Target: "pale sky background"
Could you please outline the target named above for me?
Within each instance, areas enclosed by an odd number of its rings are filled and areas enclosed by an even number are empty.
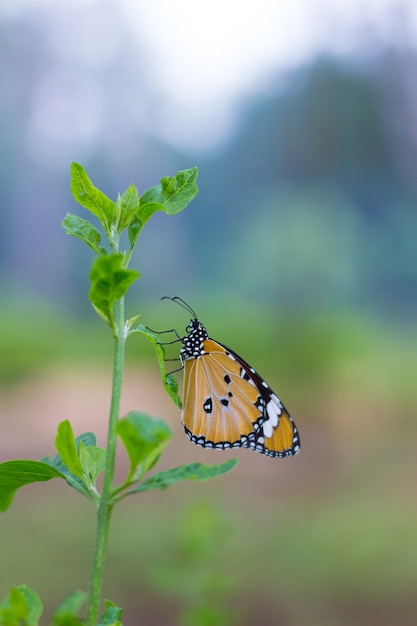
[[[247,102],[258,94],[275,90],[288,71],[307,63],[320,53],[327,52],[343,57],[371,60],[383,45],[413,45],[417,31],[417,1],[411,0],[259,0],[247,2],[238,0],[0,0],[0,20],[11,23],[23,18],[45,24],[45,37],[54,63],[39,83],[27,136],[28,145],[57,159],[60,145],[63,161],[67,162],[76,142],[88,144],[103,133],[103,126],[108,124],[102,104],[106,89],[114,89],[105,76],[106,69],[123,49],[128,59],[125,78],[126,96],[119,113],[119,136],[136,125],[180,149],[198,151],[214,149],[231,135]],[[77,125],[67,122],[76,119]]]

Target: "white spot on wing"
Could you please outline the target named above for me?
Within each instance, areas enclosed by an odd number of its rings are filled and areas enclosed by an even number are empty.
[[[266,406],[266,411],[268,415],[270,421],[273,428],[277,427],[279,419],[279,415],[281,415],[281,405],[278,399],[274,394],[269,401]]]
[[[274,430],[271,420],[267,420],[262,426],[264,435],[266,438],[271,438]]]

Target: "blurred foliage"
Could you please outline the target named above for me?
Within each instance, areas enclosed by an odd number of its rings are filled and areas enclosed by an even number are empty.
[[[380,395],[402,406],[411,407],[415,399],[415,384],[414,375],[417,365],[417,330],[413,324],[396,325],[351,310],[308,315],[301,311],[291,315],[271,307],[264,308],[225,298],[200,304],[197,313],[212,337],[230,347],[248,360],[267,380],[280,382],[278,390],[287,389],[290,396],[296,394],[298,388],[314,402],[328,388],[344,389],[360,397],[361,393]],[[59,311],[32,303],[21,305],[18,310],[0,309],[0,323],[5,332],[0,334],[0,386],[31,377],[46,368],[82,363],[94,368],[103,368],[111,359],[112,342],[109,333],[98,325],[66,318]],[[181,308],[170,304],[145,301],[140,319],[156,331],[175,327],[181,336],[189,320]],[[143,363],[156,373],[157,367],[152,349],[142,338],[132,337],[127,345],[127,364]],[[166,347],[168,359],[178,357],[178,345]],[[141,302],[128,305],[132,314],[140,312]]]
[[[289,76],[271,98],[251,103],[242,131],[215,160],[200,166],[200,199],[202,210],[192,221],[190,242],[198,241],[198,254],[192,255],[199,271],[204,276],[210,263],[208,286],[215,282],[218,288],[237,290],[246,297],[269,304],[279,301],[282,308],[352,308],[392,317],[410,317],[417,298],[417,255],[414,235],[417,217],[414,164],[409,161],[415,146],[406,138],[415,121],[406,115],[399,117],[399,112],[407,106],[405,90],[410,77],[407,57],[388,53],[365,68],[323,58]],[[222,189],[222,201],[218,197],[218,188]]]
[[[220,536],[222,543],[231,539],[233,531],[231,525],[226,520],[222,512],[215,511],[206,501],[197,501],[191,503],[182,514],[182,519],[173,528],[173,542],[170,550],[171,556],[169,560],[155,559],[148,570],[150,583],[165,597],[173,596],[183,607],[180,622],[186,626],[231,625],[235,623],[233,612],[230,608],[229,598],[237,589],[231,576],[223,575],[219,569],[218,549]]]
[[[366,489],[354,487],[335,494],[328,485],[318,486],[310,495],[301,482],[291,495],[280,496],[279,477],[268,480],[269,496],[260,494],[255,476],[246,486],[233,480],[220,491],[214,487],[205,488],[195,501],[195,490],[184,490],[158,501],[151,497],[140,508],[132,501],[116,518],[112,531],[106,588],[126,606],[126,619],[129,623],[140,617],[146,623],[206,626],[210,624],[240,624],[244,626],[260,623],[270,626],[326,623],[347,626],[352,623],[365,626],[371,623],[412,625],[413,619],[417,554],[414,541],[417,507],[399,492],[387,503],[379,497],[378,483],[364,479],[374,462],[363,457],[357,459]],[[24,571],[28,583],[40,593],[51,610],[57,596],[77,580],[79,587],[88,580],[88,544],[92,541],[93,521],[73,500],[62,516],[63,495],[56,493],[57,508],[37,507],[31,513],[32,533],[27,535],[25,517],[31,509],[30,499],[16,501],[16,510],[1,520],[2,532],[9,539],[1,550],[8,565],[7,581],[19,579]],[[377,480],[387,479],[387,490],[394,486],[384,470]],[[239,489],[239,495],[235,495],[233,485]],[[51,570],[58,573],[51,579]],[[44,548],[48,536],[48,551]],[[4,592],[1,579],[0,592]]]
[[[146,623],[204,626],[226,624],[278,626],[329,626],[413,624],[417,576],[415,542],[417,510],[412,494],[415,458],[415,383],[417,334],[413,325],[399,325],[350,311],[306,315],[304,311],[294,314],[222,297],[197,303],[199,316],[214,337],[233,347],[265,375],[270,383],[296,406],[302,439],[302,453],[290,465],[256,457],[241,460],[237,474],[220,487],[185,488],[157,499],[148,494],[140,509],[133,499],[117,513],[111,535],[106,588],[126,609],[126,620],[134,621],[140,614]],[[0,545],[7,568],[7,580],[0,573],[0,595],[23,580],[44,598],[47,612],[75,585],[87,588],[94,521],[82,504],[67,500],[70,494],[55,492],[51,511],[49,490],[43,506],[29,494],[19,496],[7,516],[0,518],[0,535],[8,539]],[[2,341],[3,384],[14,378],[18,394],[21,376],[32,376],[44,368],[91,363],[93,369],[111,361],[110,331],[62,317],[58,312],[32,303],[13,311],[2,310]],[[180,306],[146,300],[142,303],[128,303],[131,315],[142,310],[141,321],[159,329],[176,328],[181,333],[189,320]],[[144,339],[133,337],[128,346],[128,366],[139,364],[159,374],[152,348]],[[196,447],[193,451],[198,459],[202,452]]]
[[[70,319],[62,311],[54,310],[45,303],[22,300],[12,306],[0,307],[0,324],[3,330],[0,334],[0,386],[17,382],[23,378],[33,376],[44,367],[72,362],[89,361],[98,365],[102,357],[107,353],[110,358],[112,346],[111,342],[104,340],[105,333],[96,322],[90,326],[87,322],[79,324],[74,318]]]

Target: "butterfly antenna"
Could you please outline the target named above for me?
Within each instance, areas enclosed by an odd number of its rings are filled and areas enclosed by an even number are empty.
[[[181,306],[186,310],[192,315],[194,319],[197,319],[197,316],[194,310],[181,298],[177,296],[174,297],[164,296],[160,298],[162,299],[160,300],[168,299],[174,302],[175,302]]]

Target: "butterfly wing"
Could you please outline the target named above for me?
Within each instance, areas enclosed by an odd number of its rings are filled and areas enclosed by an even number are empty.
[[[205,447],[225,449],[235,447],[248,447],[249,440],[253,440],[256,433],[260,431],[261,426],[266,419],[264,399],[252,379],[245,376],[241,364],[230,350],[212,339],[207,339],[202,342],[201,356],[184,360],[184,390],[182,423],[186,433],[192,442]]]
[[[184,366],[184,398],[182,418],[183,428],[192,442],[205,447],[224,449],[235,447],[246,447],[271,457],[281,458],[296,455],[300,448],[300,438],[294,421],[280,400],[259,374],[237,354],[225,346],[211,339],[207,339],[202,342],[202,351],[199,357],[186,360]]]

